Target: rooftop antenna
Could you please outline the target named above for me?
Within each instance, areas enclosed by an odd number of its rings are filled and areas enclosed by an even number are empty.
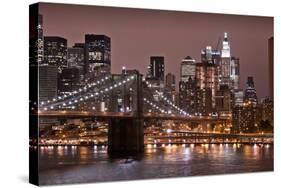
[[[218,51],[219,48],[221,43],[221,36],[219,36],[217,45],[216,46],[215,50]]]

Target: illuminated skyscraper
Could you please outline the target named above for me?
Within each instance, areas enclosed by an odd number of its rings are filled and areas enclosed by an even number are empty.
[[[231,74],[230,70],[231,58],[230,46],[229,42],[228,35],[227,33],[224,33],[224,38],[222,44],[221,55],[221,59],[218,74],[219,72],[219,84],[222,85],[226,85],[230,86],[230,76]]]
[[[37,23],[30,23],[31,26],[35,28],[36,26],[36,32],[32,33],[30,33],[30,53],[29,58],[30,56],[30,61],[31,65],[43,65],[44,48],[43,31],[43,16],[39,14],[40,15],[37,15],[36,14],[37,18],[30,20]],[[30,29],[30,32],[34,30]]]
[[[234,91],[232,107],[236,107],[241,106],[239,107],[243,106],[244,97],[244,93],[242,89],[239,89]]]
[[[73,47],[69,48],[68,47],[67,59],[67,63],[69,68],[75,67],[76,68],[79,70],[80,80],[82,80],[85,76],[85,72],[84,53],[84,44],[82,43],[77,44],[77,42]]]
[[[252,77],[248,77],[247,84],[247,88],[245,89],[244,96],[244,101],[253,104],[254,107],[256,107],[258,101],[256,91],[254,84],[254,78]]]
[[[261,111],[261,120],[266,121],[268,121],[273,127],[274,123],[274,115],[273,111],[274,107],[273,104],[273,100],[268,97],[262,100],[260,105]]]
[[[194,59],[189,56],[188,56],[182,60],[181,65],[180,73],[179,92],[179,106],[183,109],[188,113],[195,113],[196,111],[196,103],[195,99],[196,93],[196,63],[195,59]]]
[[[232,111],[232,132],[235,133],[252,133],[258,130],[257,117],[257,109],[253,105],[246,102],[245,103],[244,101],[243,106],[239,106],[235,107],[234,108]]]
[[[69,67],[79,67],[84,68],[84,47],[80,47],[74,46],[70,48],[68,48],[67,57],[67,62]]]
[[[176,76],[174,74],[170,73],[169,72],[166,76],[165,83],[165,88],[170,89],[168,90],[175,91],[176,89]]]
[[[239,89],[240,75],[240,71],[239,58],[232,57],[231,59],[230,66],[230,80],[229,87],[232,91],[235,90]]]
[[[38,68],[39,74],[39,100],[40,102],[50,100],[57,96],[57,92],[58,86],[57,88],[58,76],[57,67],[52,65],[44,65],[46,66],[41,66]]]
[[[219,65],[221,58],[221,53],[217,50],[211,48],[213,47],[209,46],[206,46],[206,48],[202,50],[201,51],[201,61],[203,62],[207,62],[211,64],[218,65]]]
[[[194,59],[189,56],[188,56],[182,60],[181,65],[180,77],[180,81],[184,82],[188,82],[188,81],[190,77],[193,81],[195,79],[196,71],[196,64],[195,59]]]
[[[215,96],[216,92],[218,89],[218,71],[217,69],[219,57],[219,53],[216,51],[212,50],[212,46],[207,46],[206,48],[201,51],[201,63],[197,63],[196,66],[196,85],[199,90],[196,93],[201,92],[202,98],[201,104],[202,103],[204,107],[204,113],[208,113],[212,112],[215,107]]]
[[[196,81],[190,77],[189,77],[188,81],[180,81],[179,84],[179,105],[181,109],[190,114],[193,114],[197,112],[197,105],[196,100],[197,94]],[[201,102],[200,99],[199,101]]]
[[[109,37],[105,35],[86,34],[85,37],[85,71],[86,73],[90,73],[91,76],[98,77],[104,75],[109,74],[111,70],[111,41]]]
[[[228,38],[228,33],[224,33],[224,38],[222,44],[221,57],[224,58],[230,58],[231,56],[230,50],[230,46]]]
[[[149,78],[154,80],[158,80],[164,82],[165,67],[164,62],[164,57],[162,56],[152,56],[150,57],[149,74]]]
[[[219,87],[221,88],[216,92],[216,94],[215,98],[216,104],[215,106],[217,111],[220,112],[229,113],[231,109],[231,94],[229,89],[228,86],[224,85],[223,85]]]
[[[61,72],[62,69],[67,67],[67,40],[64,38],[56,36],[47,36],[45,37],[44,38],[44,61],[49,65],[57,66]]]
[[[38,65],[42,64],[43,60],[44,52],[44,47],[43,32],[43,17],[42,15],[38,15],[38,28],[37,26],[38,33],[38,37],[37,46],[38,54],[37,53],[38,57],[37,55],[38,61]]]
[[[196,70],[196,84],[198,91],[202,93],[203,97],[201,102],[204,106],[204,113],[208,113],[212,112],[215,107],[215,95],[217,88],[217,68],[215,64],[212,64],[207,62],[203,62],[201,63],[197,63]]]
[[[59,95],[69,94],[69,93],[74,91],[75,90],[79,87],[80,78],[80,74],[79,69],[78,67],[70,67],[62,70],[62,72],[58,74],[58,91]]]

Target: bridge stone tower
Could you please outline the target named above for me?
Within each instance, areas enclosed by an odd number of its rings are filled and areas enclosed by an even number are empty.
[[[112,118],[109,120],[108,137],[108,152],[109,156],[114,157],[135,155],[143,153],[144,149],[144,139],[143,126],[144,122],[143,115],[143,109],[142,76],[138,71],[132,70],[123,73],[120,78],[133,75],[136,77],[132,83],[124,85],[119,92],[123,98],[123,104],[122,111],[124,111],[125,115],[124,117],[116,118]],[[118,95],[115,90],[111,95],[111,100],[112,98],[110,109],[112,111],[118,111],[117,98]],[[129,111],[126,111],[128,107]],[[113,77],[114,80],[114,74]],[[127,93],[130,92],[130,94]]]

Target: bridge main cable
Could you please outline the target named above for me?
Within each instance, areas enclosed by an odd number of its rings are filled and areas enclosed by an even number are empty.
[[[186,112],[182,109],[180,108],[171,101],[160,92],[156,89],[155,91],[160,97],[161,98],[168,104],[175,109],[181,113],[179,114],[182,114],[186,116],[187,114],[188,116],[187,112]],[[152,84],[150,83],[146,80],[145,81],[145,82],[148,86],[148,88],[151,88]]]
[[[55,109],[55,107],[59,106],[59,108],[63,107],[67,107],[72,106],[84,101],[108,92],[127,83],[127,82],[131,81],[136,78],[134,77],[136,76],[132,75],[128,77],[122,80],[121,80],[117,83],[115,83],[102,90],[100,90],[94,93],[95,94],[91,93],[92,94],[86,93],[82,95],[78,96],[77,95],[75,99],[65,99],[69,101],[68,102],[64,101],[60,101],[60,103],[52,104],[47,105],[49,106],[44,106],[43,109],[45,111],[51,109],[51,110]],[[61,105],[63,106],[60,106]]]

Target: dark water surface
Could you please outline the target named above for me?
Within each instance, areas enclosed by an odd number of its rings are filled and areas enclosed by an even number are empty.
[[[41,185],[80,183],[107,181],[126,180],[155,178],[178,177],[200,175],[207,175],[231,173],[253,172],[264,171],[273,171],[273,145],[252,145],[212,144],[209,145],[175,145],[156,148],[152,146],[146,147],[144,155],[137,159],[130,158],[128,159],[110,159],[107,154],[106,147],[100,148],[85,146],[69,146],[45,147],[41,146],[39,150],[39,180]]]

